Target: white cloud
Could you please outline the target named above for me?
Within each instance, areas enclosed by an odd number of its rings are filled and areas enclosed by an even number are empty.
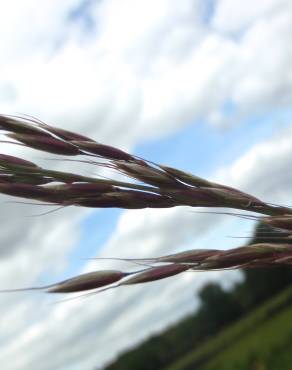
[[[255,22],[272,15],[276,12],[281,11],[289,6],[289,0],[282,0],[276,1],[272,0],[254,1],[249,0],[244,2],[244,3],[238,0],[219,0],[212,18],[212,24],[216,29],[216,30],[233,34],[235,32],[241,31]]]
[[[291,185],[292,177],[291,173],[292,143],[291,138],[292,133],[291,128],[283,129],[277,136],[257,145],[239,159],[229,168],[218,171],[217,178],[224,182],[228,181],[232,185],[250,193],[270,203],[278,203],[287,202],[292,197]]]
[[[0,30],[2,45],[0,52],[1,69],[0,76],[0,101],[3,110],[26,112],[54,121],[59,125],[75,127],[97,137],[101,140],[128,147],[146,138],[164,134],[202,118],[218,124],[225,124],[229,122],[224,115],[224,102],[233,101],[237,109],[229,118],[230,122],[274,106],[288,107],[291,102],[291,82],[290,69],[292,9],[290,2],[262,1],[251,6],[245,3],[225,1],[217,2],[208,24],[204,20],[204,2],[187,0],[178,3],[172,0],[156,1],[101,1],[88,5],[93,27],[89,31],[79,22],[70,21],[68,16],[78,5],[78,1],[54,2],[45,2],[41,9],[31,0],[24,9],[13,4],[2,14],[3,26]],[[234,38],[224,26],[233,30],[232,19],[240,20],[235,22],[243,31],[240,37]],[[4,32],[7,22],[12,31]],[[28,22],[32,14],[36,21]],[[25,32],[12,32],[16,28]]]

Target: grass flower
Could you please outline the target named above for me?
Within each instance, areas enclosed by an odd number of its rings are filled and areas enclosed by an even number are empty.
[[[9,142],[65,157],[76,157],[76,161],[110,168],[126,177],[124,181],[85,176],[79,174],[43,168],[28,160],[5,154],[0,154],[0,193],[54,205],[105,208],[113,207],[127,209],[166,208],[179,206],[228,208],[253,212],[245,215],[229,212],[220,212],[224,214],[230,214],[244,218],[261,221],[278,232],[288,232],[285,239],[291,238],[292,226],[292,209],[268,203],[238,189],[210,181],[180,170],[148,161],[111,146],[99,143],[83,135],[51,126],[33,118],[25,118],[0,115],[0,131],[11,140]],[[292,265],[292,246],[287,243],[279,244],[267,243],[244,246],[228,250],[208,249],[186,251],[156,258],[134,259],[124,259],[130,261],[149,264],[150,266],[142,271],[126,272],[110,270],[93,272],[75,277],[52,285],[27,289],[41,289],[51,293],[69,293],[101,288],[106,289],[119,286],[144,283],[162,279],[188,271],[202,271],[235,268],[255,268],[267,266]]]

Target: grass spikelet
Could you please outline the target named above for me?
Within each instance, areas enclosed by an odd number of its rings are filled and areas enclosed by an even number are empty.
[[[0,130],[11,132],[28,135],[42,135],[42,134],[46,135],[43,130],[39,129],[35,124],[30,124],[25,118],[13,117],[2,115],[0,115]]]
[[[53,194],[48,188],[45,188],[37,185],[33,185],[25,183],[26,184],[20,183],[0,183],[0,193],[11,195],[16,197],[20,197],[45,201],[48,199],[50,199]]]
[[[67,155],[71,156],[72,155],[76,155],[80,154],[80,150],[75,146],[67,142],[59,140],[49,136],[43,135],[32,135],[15,133],[11,133],[7,135],[7,136],[18,141],[19,142],[24,144],[32,148],[51,153],[56,154]]]
[[[277,216],[265,217],[261,218],[261,221],[266,224],[272,227],[283,230],[283,231],[287,231],[291,232],[292,230],[292,216],[290,215],[285,215],[281,216]]]
[[[104,270],[102,271],[98,271],[92,272],[77,276],[67,280],[58,283],[46,289],[47,292],[52,293],[65,293],[78,292],[95,289],[105,286],[109,285],[116,282],[129,275],[129,273],[127,273],[115,270]]]
[[[120,283],[119,282],[119,286],[124,285],[129,285],[150,282],[162,279],[176,275],[181,273],[189,269],[191,267],[185,264],[177,264],[173,263],[173,264],[166,265],[154,267],[147,269],[144,271],[135,275]]]
[[[29,167],[35,169],[40,168],[32,162],[13,156],[1,153],[0,156],[0,166],[7,167]]]
[[[2,293],[10,293],[24,291],[39,290],[43,290],[49,293],[70,293],[79,292],[96,289],[105,286],[112,284],[131,274],[115,270],[102,270],[100,271],[90,272],[53,284],[45,286],[3,290],[0,291]]]
[[[95,155],[99,157],[105,158],[113,160],[123,160],[128,161],[133,160],[133,156],[121,150],[108,145],[101,144],[93,141],[79,141],[75,140],[71,142],[81,150]]]
[[[163,165],[159,165],[160,169],[161,168],[167,173],[174,178],[182,182],[183,183],[196,187],[213,187],[213,183],[192,174],[167,166]]]
[[[126,174],[136,179],[154,186],[164,186],[171,187],[175,186],[179,188],[184,186],[181,183],[177,182],[177,180],[170,176],[165,172],[158,169],[150,166],[144,162],[139,163],[138,161],[134,162],[127,163],[121,162],[117,162],[116,165],[117,169]]]

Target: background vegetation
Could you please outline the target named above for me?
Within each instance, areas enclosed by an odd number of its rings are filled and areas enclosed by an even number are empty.
[[[107,370],[154,370],[158,369],[177,370],[247,370],[291,370],[292,332],[292,290],[290,286],[292,279],[292,270],[288,266],[279,268],[255,269],[243,270],[243,281],[239,283],[230,291],[225,291],[218,283],[209,283],[200,292],[200,307],[198,311],[187,317],[162,333],[153,336],[137,347],[121,355],[116,361],[105,368]],[[269,242],[281,243],[283,234],[278,239],[276,234],[271,234],[271,229],[267,226],[259,224],[250,243]]]

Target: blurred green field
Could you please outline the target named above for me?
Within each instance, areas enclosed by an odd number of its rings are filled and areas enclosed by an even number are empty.
[[[242,319],[209,340],[204,344],[183,357],[165,370],[292,370],[292,288],[289,288]]]

